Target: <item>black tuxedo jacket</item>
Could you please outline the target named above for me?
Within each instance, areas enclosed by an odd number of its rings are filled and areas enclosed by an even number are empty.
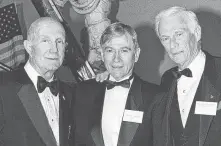
[[[204,71],[201,78],[200,84],[197,89],[198,91],[200,87],[201,95],[201,99],[206,102],[218,102],[218,104],[216,116],[206,115],[200,115],[200,119],[199,126],[200,126],[199,133],[199,146],[220,146],[221,144],[221,109],[220,111],[221,103],[221,58],[211,56],[211,55],[205,52],[206,56],[206,61]],[[162,85],[165,92],[155,98],[158,100],[158,101],[154,108],[152,112],[152,117],[154,141],[154,146],[175,146],[171,134],[169,119],[172,100],[174,96],[174,92],[172,87],[175,82],[175,79],[171,72],[174,68],[166,71],[162,78]]]
[[[3,146],[56,146],[56,141],[47,119],[47,118],[41,103],[36,90],[32,82],[28,76],[23,68],[22,69],[4,74],[2,74],[3,81],[3,85],[0,86],[0,107],[1,111],[0,120],[0,124],[3,123],[0,127],[0,145]],[[59,120],[60,142],[61,146],[68,146],[68,136],[70,124],[69,119],[69,113],[70,101],[72,98],[72,91],[70,87],[62,82],[59,82]]]
[[[73,132],[75,136],[75,146],[104,146],[104,144],[101,127],[101,122],[103,106],[104,99],[106,87],[105,83],[98,83],[94,80],[89,80],[78,85],[76,91],[76,95],[75,110],[75,128]],[[152,101],[154,96],[157,92],[158,86],[153,84],[142,81],[139,77],[135,75],[134,79],[129,92],[126,104],[126,109],[132,110],[143,111],[145,106],[148,107]],[[136,140],[139,135],[139,131],[142,127],[143,124],[140,124],[131,122],[127,122],[123,121],[121,125],[118,142],[118,146],[135,146],[141,142]],[[146,135],[145,140],[146,143],[152,143],[152,137],[151,133],[147,133],[151,135]]]

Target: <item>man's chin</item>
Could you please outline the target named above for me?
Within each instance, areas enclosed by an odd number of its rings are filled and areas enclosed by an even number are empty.
[[[58,64],[54,65],[56,64],[48,64],[48,65],[44,67],[48,70],[56,70],[62,65]]]
[[[110,74],[116,81],[117,79],[117,81],[122,79],[123,77],[123,76],[119,74],[120,75],[114,74]]]
[[[172,61],[176,63],[177,64],[182,64],[184,61],[185,60],[180,57],[173,57]]]

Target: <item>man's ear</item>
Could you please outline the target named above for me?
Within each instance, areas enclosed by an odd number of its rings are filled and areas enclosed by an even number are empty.
[[[26,50],[29,55],[30,57],[32,53],[31,54],[32,50],[32,43],[30,41],[26,40],[25,39],[23,44],[24,44],[25,51]]]
[[[68,42],[65,42],[65,48],[69,47],[68,46]]]
[[[104,49],[102,47],[100,53],[101,51],[101,58],[104,63]]]
[[[197,42],[201,40],[201,28],[198,24],[198,26],[196,26],[196,28],[194,32],[194,34],[196,38]]]
[[[139,58],[140,52],[140,48],[138,48],[140,47],[136,48],[135,53],[135,62],[137,62]]]

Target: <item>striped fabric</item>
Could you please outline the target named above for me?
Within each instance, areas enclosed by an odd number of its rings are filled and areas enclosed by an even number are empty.
[[[25,62],[25,50],[23,44],[23,38],[21,29],[19,24],[19,20],[17,15],[16,10],[15,4],[11,4],[4,7],[0,8],[0,63],[2,63],[12,68],[14,68],[18,67],[19,64]],[[1,72],[3,70],[1,69],[0,69]]]

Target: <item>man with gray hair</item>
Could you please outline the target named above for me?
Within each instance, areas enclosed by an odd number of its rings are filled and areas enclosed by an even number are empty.
[[[58,80],[54,73],[61,65],[63,61],[66,44],[65,35],[65,31],[62,25],[57,21],[49,17],[42,17],[32,23],[28,31],[27,40],[24,41],[24,47],[29,55],[29,59],[23,68],[8,73],[3,75],[4,80],[8,80],[4,84],[0,86],[0,105],[2,105],[3,113],[4,124],[2,129],[0,131],[0,145],[3,146],[68,146],[69,120],[69,104],[72,97],[72,92],[70,87],[64,83]]]
[[[221,89],[221,58],[212,56],[207,52],[202,50],[203,46],[201,48],[201,29],[196,16],[193,12],[181,7],[172,7],[163,11],[162,11],[156,16],[155,23],[156,33],[170,58],[178,65],[165,72],[162,77],[161,87],[164,87],[165,94],[161,95],[155,98],[160,99],[158,104],[156,104],[152,114],[153,123],[154,145],[161,146],[221,146],[221,140],[220,138],[221,134]]]
[[[109,25],[102,35],[100,41],[102,49],[102,59],[109,74],[108,80],[100,83],[95,80],[88,80],[77,85],[76,92],[76,99],[74,108],[75,116],[75,145],[100,146],[135,146],[143,142],[135,140],[140,136],[137,134],[143,127],[143,112],[144,108],[148,109],[152,103],[154,95],[157,93],[157,86],[151,83],[146,82],[140,79],[133,71],[135,63],[138,61],[140,50],[137,40],[137,35],[134,29],[128,25],[119,22]],[[152,145],[151,125],[147,124],[147,136],[145,139],[147,145]]]

